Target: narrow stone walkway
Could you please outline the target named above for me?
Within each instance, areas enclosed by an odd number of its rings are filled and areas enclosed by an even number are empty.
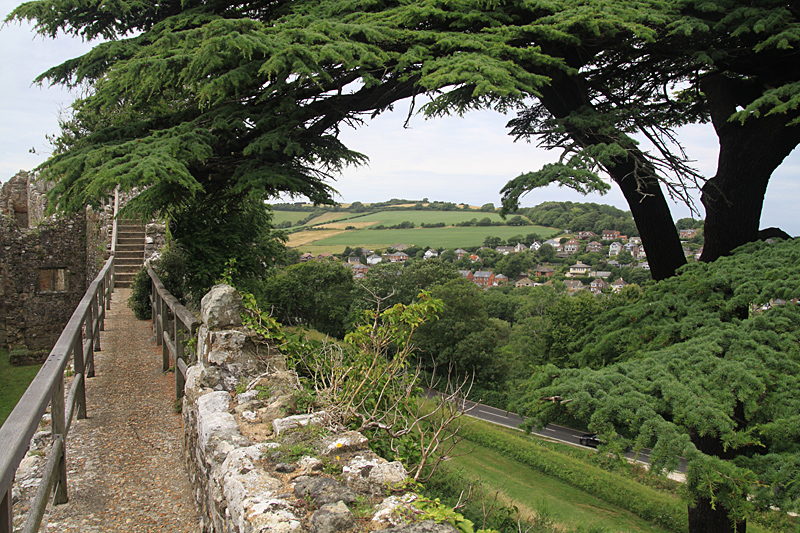
[[[101,351],[95,353],[96,377],[89,379],[87,385],[87,419],[73,421],[67,445],[69,503],[50,507],[45,515],[41,532],[126,532],[135,533],[164,532],[193,533],[201,531],[182,456],[182,418],[174,409],[174,374],[161,372],[161,348],[154,344],[150,321],[137,321],[127,303],[130,289],[117,289],[113,295],[112,308],[107,312],[104,331],[101,335]]]

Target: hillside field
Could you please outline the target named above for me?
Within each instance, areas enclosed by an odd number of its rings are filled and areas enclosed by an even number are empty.
[[[526,235],[530,233],[537,233],[544,239],[561,232],[557,229],[538,226],[495,226],[493,227],[463,227],[421,228],[386,230],[375,230],[361,229],[342,231],[337,233],[332,231],[307,231],[291,234],[287,246],[317,254],[323,252],[340,253],[348,246],[352,247],[361,246],[370,249],[381,249],[400,243],[415,246],[453,249],[461,247],[480,246],[488,235],[505,239],[517,235]],[[404,220],[410,220],[407,216]]]

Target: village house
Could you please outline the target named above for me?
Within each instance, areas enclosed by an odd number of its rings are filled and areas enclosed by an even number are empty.
[[[697,233],[697,229],[681,229],[683,230],[679,230],[679,238],[682,239],[690,239],[696,237]]]
[[[621,235],[619,231],[615,230],[603,230],[601,238],[603,240],[611,240],[620,239]]]
[[[562,246],[559,241],[553,239],[549,239],[543,244],[547,244],[553,247],[557,252],[561,252],[562,250]]]
[[[519,243],[514,247],[513,251],[516,253],[521,253],[521,252],[529,250],[529,248],[523,243]]]
[[[488,288],[494,285],[495,280],[495,276],[493,272],[489,271],[477,271],[473,274],[472,281],[481,287]]]
[[[439,254],[437,250],[431,248],[425,251],[424,254],[423,258],[427,260],[428,259],[436,258],[440,255]]]
[[[608,255],[609,257],[618,255],[619,253],[622,249],[622,244],[618,242],[615,241],[610,244],[609,247]]]
[[[354,277],[356,277],[358,274],[365,275],[369,268],[368,266],[363,264],[359,262],[360,263],[348,263],[347,267],[348,266],[351,270]]]
[[[316,258],[317,261],[330,260],[338,260],[338,258],[332,254],[328,252],[321,252]]]
[[[610,277],[612,273],[609,271],[591,271],[587,273],[588,278],[589,277],[599,277],[605,279],[606,279]]]
[[[536,286],[537,284],[527,277],[523,277],[515,282],[515,287],[519,288],[520,287],[527,287]]]
[[[535,241],[531,244],[530,249],[530,250],[535,251],[539,250],[540,246],[541,248],[541,243],[537,241]]]
[[[539,266],[533,270],[533,275],[537,277],[545,277],[550,278],[555,274],[555,270],[553,268],[546,266]]]
[[[580,290],[587,289],[580,281],[576,280],[565,280],[565,284],[569,293],[574,293]]]
[[[459,273],[462,277],[471,281],[473,280],[473,274],[471,271],[467,270],[458,270]]]
[[[471,262],[471,263],[482,262],[482,260],[478,255],[474,254],[470,254],[469,258]]]
[[[590,291],[594,294],[600,293],[608,288],[608,283],[601,278],[597,278],[590,283]]]
[[[594,232],[590,231],[581,231],[576,234],[576,238],[579,240],[588,240],[593,237],[594,237],[598,236]]]
[[[467,251],[460,248],[456,250],[455,251],[456,257],[457,259],[461,259],[465,256],[469,254],[468,253]]]
[[[571,239],[563,245],[563,251],[568,254],[574,254],[580,252],[580,244],[576,239]]]
[[[591,266],[579,261],[578,263],[569,267],[569,272],[564,276],[569,277],[585,277],[591,268]]]
[[[409,248],[409,246],[405,244],[400,243],[398,244],[393,245],[389,248],[391,248],[398,252],[403,251]]]
[[[308,252],[304,253],[300,256],[300,261],[302,262],[306,262],[310,260],[313,260],[315,257],[312,253]]]
[[[502,274],[497,274],[495,277],[494,285],[500,285],[505,284],[509,281],[507,276],[506,276]]]
[[[630,237],[628,240],[633,243],[636,244],[642,244],[642,242],[641,237]]]
[[[617,280],[613,282],[610,286],[612,291],[616,293],[620,292],[622,289],[628,285],[629,284],[622,279],[623,278],[618,278]]]
[[[347,263],[350,264],[360,264],[360,257],[353,256],[349,256],[347,259]]]
[[[403,262],[408,261],[409,257],[406,253],[402,252],[395,252],[385,256],[388,261],[392,263]]]
[[[601,252],[603,247],[601,243],[597,241],[590,241],[586,246],[586,252],[591,253],[597,253]]]
[[[510,246],[499,246],[495,248],[496,249],[494,250],[503,255],[507,255],[514,252],[514,247]]]
[[[367,264],[370,265],[374,265],[380,263],[384,259],[380,256],[376,254],[373,254],[368,257],[367,258]]]

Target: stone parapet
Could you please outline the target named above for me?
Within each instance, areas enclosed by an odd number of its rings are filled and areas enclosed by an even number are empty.
[[[367,439],[359,433],[331,426],[325,413],[297,413],[294,398],[298,376],[286,369],[283,357],[276,349],[258,341],[247,329],[236,325],[241,303],[228,286],[217,286],[202,300],[202,315],[205,321],[199,332],[197,363],[188,369],[183,406],[185,460],[203,521],[203,531],[216,533],[293,532],[334,533],[342,531],[375,531],[404,526],[408,532],[423,531],[451,533],[458,531],[448,524],[425,522],[408,525],[419,512],[412,503],[417,496],[404,490],[407,473],[402,463],[386,461],[369,450]]]

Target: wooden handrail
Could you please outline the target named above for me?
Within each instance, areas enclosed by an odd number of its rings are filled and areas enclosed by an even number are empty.
[[[96,278],[90,285],[46,360],[14,409],[0,429],[0,498],[0,533],[11,533],[13,529],[12,486],[16,471],[27,451],[31,438],[37,430],[41,419],[47,408],[51,406],[51,425],[54,444],[49,452],[47,475],[42,479],[23,531],[37,531],[47,503],[47,495],[53,490],[55,503],[66,503],[68,496],[64,445],[76,406],[79,420],[86,417],[85,377],[94,376],[94,352],[100,349],[100,332],[104,326],[105,311],[108,307],[114,286],[114,256],[112,255]],[[75,374],[65,405],[64,372],[71,359]]]
[[[147,271],[151,281],[151,303],[153,327],[157,344],[162,346],[162,370],[167,371],[170,367],[170,360],[174,361],[175,377],[175,396],[177,400],[183,397],[187,365],[185,359],[187,342],[196,336],[200,321],[167,290],[152,267],[148,267]],[[173,318],[171,327],[169,316],[171,312]]]

